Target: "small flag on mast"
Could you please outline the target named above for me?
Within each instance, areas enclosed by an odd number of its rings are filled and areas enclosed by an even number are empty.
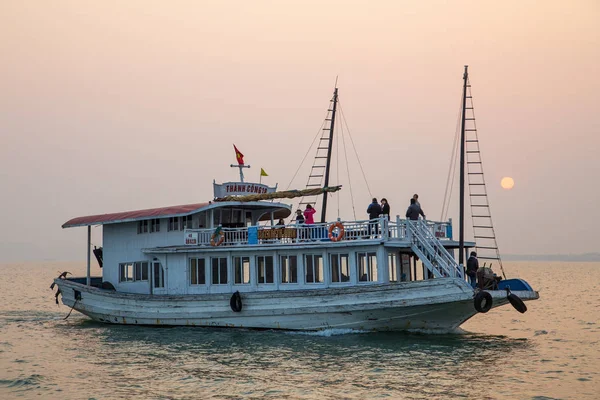
[[[265,169],[261,168],[260,176],[262,177],[263,176],[268,176],[268,174],[263,170]]]
[[[244,155],[240,152],[234,144],[234,149],[236,154],[236,158],[239,165],[244,165],[244,161],[243,159]]]

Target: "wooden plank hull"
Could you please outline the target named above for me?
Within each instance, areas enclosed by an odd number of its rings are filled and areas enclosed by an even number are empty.
[[[452,331],[477,313],[473,305],[473,291],[467,283],[454,277],[422,281],[387,284],[353,286],[308,290],[241,293],[243,309],[235,313],[230,306],[231,294],[173,295],[146,295],[119,293],[100,289],[61,279],[54,280],[62,291],[62,302],[96,321],[117,324],[222,327],[269,329],[304,330],[348,329],[367,331],[400,331],[405,330]],[[507,304],[505,291],[493,291],[494,307]],[[537,292],[524,291],[514,293],[526,301],[539,298]]]

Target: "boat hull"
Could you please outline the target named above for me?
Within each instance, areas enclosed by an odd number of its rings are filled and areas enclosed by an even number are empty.
[[[230,306],[231,294],[173,295],[145,295],[121,293],[101,289],[62,279],[55,280],[61,291],[63,303],[96,321],[115,324],[219,327],[316,331],[330,329],[347,329],[365,331],[400,331],[405,330],[452,331],[477,313],[473,304],[473,290],[462,279],[444,278],[424,281],[308,290],[241,293],[242,311],[234,312]],[[492,291],[494,308],[508,303],[505,291]],[[525,301],[539,298],[536,291],[514,291]]]

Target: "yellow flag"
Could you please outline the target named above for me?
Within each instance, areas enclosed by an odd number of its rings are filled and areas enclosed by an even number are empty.
[[[268,174],[263,170],[265,169],[261,168],[260,176],[268,176]]]

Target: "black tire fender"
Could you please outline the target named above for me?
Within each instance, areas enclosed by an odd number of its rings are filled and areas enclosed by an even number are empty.
[[[527,307],[521,298],[514,294],[511,293],[506,296],[511,304],[517,311],[521,313],[525,313],[527,311]]]
[[[488,292],[484,291],[480,291],[475,295],[474,302],[474,306],[477,311],[481,313],[486,313],[492,308],[493,302],[492,295]]]
[[[236,291],[231,297],[230,302],[230,306],[233,312],[239,312],[241,311],[243,306],[242,305],[241,295],[240,295],[239,291]]]

